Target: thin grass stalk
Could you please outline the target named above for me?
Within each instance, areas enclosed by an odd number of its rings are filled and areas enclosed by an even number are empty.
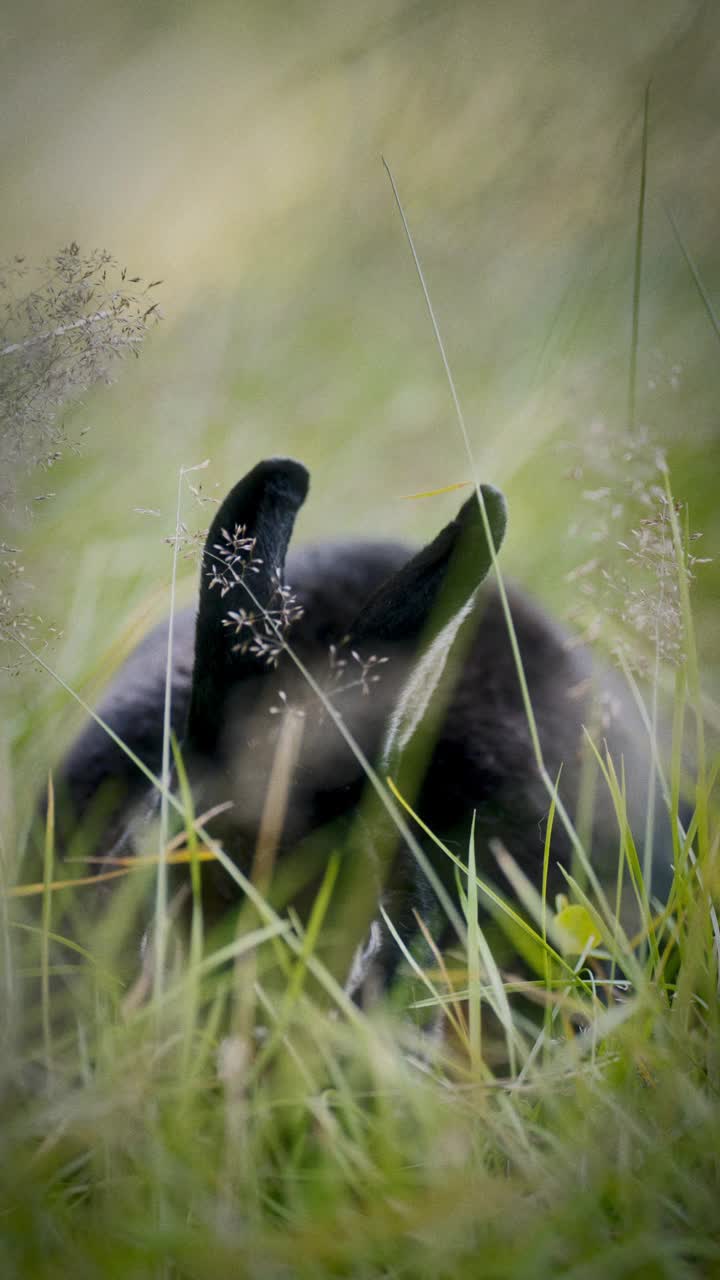
[[[646,814],[643,855],[643,876],[648,897],[652,894],[653,845],[654,841],[657,769],[654,756],[659,753],[651,751],[648,772]],[[665,597],[663,577],[659,585],[659,599],[655,620],[655,650],[651,697],[650,726],[651,741],[657,742],[659,727],[659,690],[661,663],[660,619],[663,610]]]
[[[52,897],[49,887],[53,880],[55,829],[55,807],[53,782],[51,773],[48,778],[47,794],[48,798],[45,833],[43,868],[44,889],[42,903],[41,946],[41,1002],[44,1056],[45,1066],[48,1077],[48,1083],[53,1064],[52,1031],[50,1005],[49,958],[52,915]]]
[[[480,957],[478,935],[478,891],[476,877],[475,828],[476,814],[473,810],[468,849],[467,915],[467,931],[468,998],[469,1010],[469,1045],[471,1066],[474,1071],[482,1058],[482,1011],[480,989]]]
[[[149,865],[156,866],[158,857],[153,856],[152,860],[144,859],[135,867],[122,866],[107,872],[93,875],[54,880],[46,886],[44,881],[35,882],[12,886],[6,892],[6,898],[11,899],[41,895],[46,892],[59,892],[67,889],[98,884],[120,878],[124,878],[135,870],[141,871],[146,869]]]
[[[584,847],[592,848],[592,840],[593,824],[598,792],[598,770],[594,756],[589,750],[583,749],[578,785],[574,819],[579,839]],[[574,876],[582,883],[584,879],[584,871],[574,850],[573,851],[571,870]],[[591,722],[593,734],[599,731],[599,718],[595,713],[594,704]]]
[[[432,998],[432,1005],[444,1012],[460,1041],[466,1039],[460,1013],[454,1006],[455,1002],[454,996],[445,998],[435,985],[429,975],[413,955],[396,929],[383,904],[380,902],[380,914],[388,931],[396,944],[408,966],[430,993]],[[414,1002],[413,1007],[427,1007],[423,1002]],[[478,1064],[484,1071],[488,1070],[482,1060]],[[422,933],[422,924],[419,925]]]
[[[642,692],[622,650],[618,648],[617,659],[632,695],[644,728],[647,734],[654,768],[664,801],[669,812],[671,812],[672,800],[670,788],[667,781],[665,770],[658,748],[657,733],[653,732],[652,712],[648,711]]]
[[[192,795],[181,752],[174,733],[172,739],[172,748],[180,795],[186,814],[186,832],[187,848],[190,860],[191,908],[190,940],[188,982],[188,997],[184,1005],[184,1028],[181,1077],[184,1083],[188,1078],[200,999],[198,971],[203,949],[203,925],[201,869],[198,859],[197,836],[194,825],[194,809]]]
[[[644,230],[647,176],[648,132],[650,92],[650,82],[647,83],[644,97],[642,139],[641,144],[641,167],[636,226],[633,280],[632,321],[628,383],[628,427],[631,433],[636,429],[636,401],[637,361],[639,341],[639,324]]]
[[[524,709],[534,755],[541,778],[550,798],[554,795],[558,814],[586,875],[607,914],[610,908],[598,878],[561,799],[554,790],[554,786],[546,768],[533,708],[503,576],[499,564],[463,412],[424,274],[394,178],[386,160],[381,158],[388,176],[413,259],[444,368],[470,468],[483,524],[484,531],[490,553],[514,662],[518,677]]]
[[[289,709],[284,714],[268,780],[256,843],[252,869],[252,881],[263,895],[268,892],[287,811],[293,774],[300,750],[304,727],[304,720]]]
[[[684,852],[684,834],[680,819],[682,763],[687,686],[685,663],[678,663],[675,672],[673,702],[672,743],[670,773],[670,796],[671,828],[673,843],[674,872],[676,877],[686,870]]]
[[[414,241],[394,177],[386,159],[382,156],[382,162],[388,176],[419,280],[433,331],[441,358],[469,464],[483,523],[483,527],[497,581],[508,628],[509,636],[521,686],[522,695],[534,752],[539,766],[543,764],[541,747],[522,662],[492,533],[486,509],[465,419],[444,343]]]
[[[108,969],[101,965],[89,950],[73,940],[49,929],[47,936],[50,942],[55,945],[69,950],[82,958],[85,963],[93,968],[97,976],[98,984],[102,980],[108,990],[121,987],[121,980]],[[21,921],[11,921],[11,928],[42,938],[44,928]],[[52,888],[56,887],[64,882],[53,882]]]
[[[616,811],[622,834],[620,861],[626,860],[643,922],[643,932],[650,944],[651,951],[656,963],[659,959],[649,892],[649,886],[639,859],[635,842],[627,817],[627,790],[624,760],[621,756],[621,773],[618,781],[614,762],[608,753],[608,771],[616,788]]]
[[[0,931],[2,935],[2,955],[4,996],[0,1013],[1,1036],[7,1050],[9,1050],[15,1022],[16,1004],[15,996],[16,988],[14,973],[14,961],[11,941],[8,899],[10,890],[9,879],[9,861],[6,843],[0,830]]]
[[[175,770],[177,774],[180,797],[186,816],[185,836],[189,860],[192,902],[190,949],[190,963],[198,962],[202,955],[203,945],[203,925],[201,863],[198,846],[198,839],[192,794],[179,743],[173,733],[172,744]]]
[[[624,763],[621,759],[621,779],[618,778],[613,759],[607,750],[605,761],[589,738],[592,749],[596,752],[600,768],[614,807],[621,840],[620,860],[626,859],[642,922],[647,931],[653,953],[657,960],[657,948],[649,900],[637,851],[628,820],[625,786]],[[629,941],[616,911],[610,922],[613,939],[625,954],[626,962],[632,955],[633,963],[637,964]]]
[[[250,874],[251,882],[264,900],[269,892],[286,813],[293,771],[297,760],[304,728],[304,720],[288,710],[283,717],[279,736],[270,770]],[[235,964],[234,1001],[233,1023],[238,1034],[249,1038],[254,1022],[257,981],[256,957],[254,952]],[[280,936],[273,941],[273,948],[279,966],[289,984],[294,967],[287,956]],[[256,913],[251,904],[247,904],[238,914],[236,931],[239,938]],[[298,919],[289,913],[294,930],[302,945],[306,944],[306,936]]]
[[[720,320],[716,313],[708,292],[702,280],[695,262],[688,249],[679,229],[677,222],[670,207],[666,205],[665,211],[694,283],[708,318],[717,338],[720,340]]]
[[[627,862],[625,841],[621,836],[620,843],[616,881],[615,915],[616,923],[621,921],[621,914],[625,867]],[[615,982],[617,961],[614,951],[611,958],[610,977],[611,983]],[[618,931],[616,927],[616,940],[619,949],[622,940],[617,936]]]
[[[287,1052],[309,1092],[317,1088],[317,1083],[297,1046],[290,1038],[286,1030],[282,1037],[282,1045]],[[256,984],[256,996],[258,1005],[274,1025],[278,1025],[279,1017],[278,1009],[259,980]],[[251,1089],[256,1086],[258,1073],[256,1069],[248,1080],[248,1088]]]
[[[181,466],[178,473],[177,498],[170,587],[170,603],[165,673],[162,750],[159,838],[159,858],[156,881],[153,988],[154,998],[159,999],[163,991],[167,941],[167,869],[165,854],[168,839],[169,819],[168,797],[170,781],[172,688],[174,628],[176,601],[176,584],[180,534],[180,518],[183,480],[187,470]]]
[[[303,723],[289,713],[285,713],[269,776],[250,874],[251,881],[264,899],[269,892],[277,849],[285,816],[292,768],[296,758]],[[232,1022],[235,1033],[249,1043],[255,1021],[255,992],[257,977],[257,955],[253,952],[243,959],[237,958],[234,967],[234,1006]],[[278,962],[288,976],[290,971],[281,942],[276,939],[275,946]],[[252,907],[248,907],[248,911],[239,911],[236,928],[237,936],[242,936],[248,914],[253,915]]]
[[[514,1020],[508,999],[506,986],[494,956],[478,920],[476,928],[476,935],[479,957],[487,973],[487,989],[486,996],[488,1004],[495,1014],[503,1029],[507,1049],[510,1075],[517,1076],[517,1059],[518,1051],[524,1059],[528,1051],[519,1027]],[[464,900],[467,905],[467,899],[464,894]]]
[[[545,987],[549,995],[551,991],[551,975],[550,958],[548,949],[547,904],[550,854],[550,849],[555,813],[555,803],[551,800],[544,840],[542,877],[541,888],[541,934],[543,945],[543,962]],[[549,1044],[552,1030],[553,1012],[551,1004],[548,1000],[544,1012],[544,1046]],[[556,791],[559,784],[562,769],[562,765],[556,779]]]
[[[678,581],[685,643],[688,687],[693,706],[696,723],[697,784],[696,790],[699,854],[701,863],[707,855],[709,844],[709,836],[707,759],[697,650],[690,598],[686,555],[670,485],[669,474],[666,466],[663,470],[664,485],[672,533],[673,543],[678,571]]]
[[[433,958],[437,971],[441,978],[448,994],[447,1001],[442,1005],[441,1013],[446,1016],[453,1026],[458,1040],[469,1054],[469,1037],[467,1021],[462,1004],[463,999],[467,1000],[467,990],[464,997],[459,994],[451,977],[444,957],[424,918],[414,906],[413,915],[420,934]],[[467,916],[467,900],[461,884],[459,874],[456,869],[456,881],[459,899],[464,915]],[[450,1010],[454,1012],[450,1017]]]
[[[331,855],[313,904],[307,926],[302,937],[302,949],[290,974],[283,996],[272,1035],[255,1058],[252,1070],[253,1081],[259,1077],[267,1063],[277,1050],[290,1022],[292,1014],[301,994],[310,957],[314,954],[340,868],[340,855],[336,852]]]

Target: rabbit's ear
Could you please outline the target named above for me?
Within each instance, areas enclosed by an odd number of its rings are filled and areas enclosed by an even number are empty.
[[[489,485],[481,488],[487,523],[483,518],[476,494],[466,502],[456,517],[437,537],[386,583],[368,603],[350,633],[353,644],[372,643],[382,652],[383,642],[389,647],[415,645],[415,654],[412,667],[388,723],[381,764],[395,772],[401,754],[406,753],[411,740],[420,738],[419,755],[424,763],[415,762],[409,772],[420,779],[437,726],[435,722],[443,699],[436,701],[435,716],[427,716],[431,699],[442,677],[449,654],[461,626],[470,613],[477,589],[492,566],[493,551],[498,552],[506,530],[506,504],[503,494]]]
[[[291,459],[274,458],[259,463],[232,490],[221,505],[211,525],[204,549],[196,629],[195,655],[186,738],[190,749],[211,753],[221,727],[223,704],[234,686],[249,675],[256,674],[263,660],[236,648],[226,622],[229,614],[244,612],[258,616],[271,605],[277,586],[283,582],[285,559],[297,512],[306,497],[310,479],[305,467]]]
[[[422,637],[424,648],[468,605],[492,565],[492,555],[477,495],[473,495],[461,508],[456,518],[379,589],[366,604],[349,630],[350,640],[357,646],[369,641],[378,645],[412,644]],[[482,485],[481,490],[494,550],[498,551],[503,540],[506,526],[506,504],[503,494],[492,486]]]

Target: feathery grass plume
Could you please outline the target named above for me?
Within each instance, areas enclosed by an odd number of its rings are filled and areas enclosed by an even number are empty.
[[[577,594],[569,616],[591,643],[601,638],[631,669],[648,676],[657,662],[674,666],[683,661],[684,647],[679,581],[681,567],[691,582],[696,568],[710,562],[708,558],[695,555],[690,549],[702,536],[688,529],[683,550],[684,566],[679,566],[673,543],[669,506],[663,483],[666,467],[664,452],[655,446],[646,426],[632,431],[614,431],[601,418],[593,422],[579,443],[561,446],[575,455],[566,475],[581,486],[581,513],[569,524],[569,536],[584,544],[589,554],[566,575]],[[675,502],[676,513],[685,510],[683,502]]]
[[[137,353],[150,324],[158,318],[158,304],[151,293],[161,281],[144,282],[120,269],[106,250],[94,250],[84,255],[74,241],[35,271],[20,256],[0,268],[0,410],[3,416],[0,437],[0,502],[6,505],[15,497],[14,476],[20,471],[51,467],[74,442],[66,436],[61,414],[68,402],[98,382],[108,382],[114,360]]]
[[[75,440],[67,435],[62,415],[68,405],[99,382],[110,383],[113,363],[130,353],[136,356],[149,327],[160,317],[153,291],[161,281],[145,282],[117,265],[106,249],[83,253],[74,241],[37,269],[20,256],[0,265],[0,511],[17,527],[37,503],[55,496],[50,491],[34,495],[31,507],[18,511],[18,485],[21,477],[37,470],[48,471],[69,450],[76,451],[84,431]],[[22,637],[46,644],[54,629],[49,627],[42,636],[43,621],[28,606],[29,592],[18,557],[20,550],[3,542],[0,546],[0,638]],[[18,668],[15,653],[4,666],[13,672]]]

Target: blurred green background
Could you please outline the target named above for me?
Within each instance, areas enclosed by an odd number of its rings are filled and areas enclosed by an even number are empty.
[[[1,256],[22,253],[38,263],[74,239],[86,250],[101,246],[145,279],[161,277],[162,322],[147,339],[139,359],[117,367],[115,385],[97,389],[66,416],[71,437],[90,427],[79,456],[68,454],[49,476],[29,477],[27,493],[55,492],[12,537],[21,545],[38,612],[64,630],[49,658],[65,679],[90,698],[144,625],[166,609],[178,468],[211,459],[202,486],[219,497],[258,458],[276,452],[300,457],[312,471],[312,492],[296,530],[298,539],[343,532],[421,537],[433,533],[459,505],[457,493],[410,503],[406,495],[468,479],[468,465],[415,274],[380,156],[386,155],[399,185],[457,380],[480,476],[506,488],[511,510],[505,566],[562,614],[578,589],[565,575],[584,558],[582,485],[568,478],[568,441],[581,448],[598,419],[619,432],[626,426],[633,276],[644,91],[652,78],[636,417],[669,452],[676,495],[689,501],[691,525],[704,531],[702,554],[717,555],[720,526],[716,503],[720,348],[666,214],[670,207],[710,296],[720,308],[720,8],[687,0],[590,0],[319,3],[9,0],[0,31]],[[44,674],[26,672],[3,687],[5,739],[33,784],[83,716]],[[717,563],[699,570],[696,597],[700,642],[710,690],[720,655],[713,611],[720,583]],[[193,527],[209,521],[188,495],[182,517]],[[183,561],[182,597],[191,598],[197,569]],[[8,785],[3,806],[24,813],[28,802]]]

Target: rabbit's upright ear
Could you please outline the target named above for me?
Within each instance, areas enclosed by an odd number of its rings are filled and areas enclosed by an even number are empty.
[[[492,486],[481,487],[485,520],[476,494],[465,503],[455,518],[372,597],[349,632],[355,646],[371,643],[381,652],[384,643],[390,648],[415,646],[414,663],[389,723],[382,759],[386,766],[405,748],[419,727],[444,670],[448,654],[463,621],[468,616],[478,587],[487,575],[504,538],[507,516],[504,495]]]
[[[190,749],[209,754],[215,747],[222,723],[222,708],[232,688],[249,675],[257,674],[261,659],[234,646],[225,623],[230,613],[259,614],[270,606],[278,585],[283,581],[286,554],[297,512],[308,493],[309,476],[305,467],[291,459],[276,458],[262,461],[237,483],[221,505],[209,529],[203,556],[192,685],[186,737]]]
[[[476,493],[461,508],[457,516],[425,547],[384,584],[366,604],[350,629],[350,636],[354,644],[360,645],[369,639],[378,644],[405,644],[421,639],[429,643],[466,607],[491,567],[493,556]],[[503,541],[506,525],[506,504],[503,494],[493,486],[483,485],[481,491],[494,551],[498,551]]]

